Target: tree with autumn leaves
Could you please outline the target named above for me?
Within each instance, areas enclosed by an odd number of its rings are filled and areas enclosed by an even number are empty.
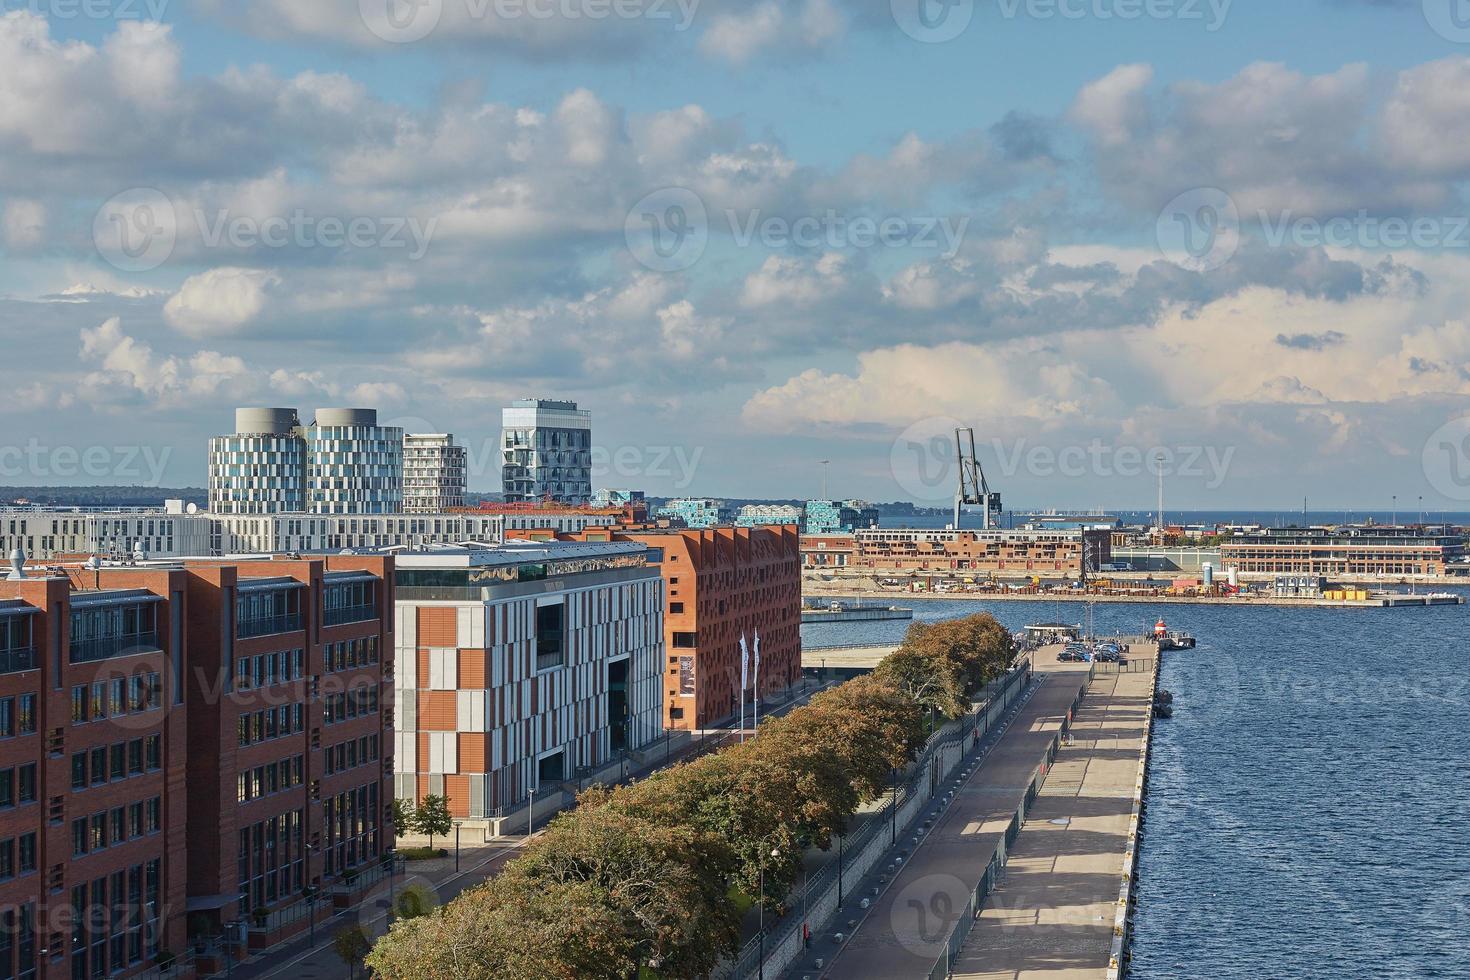
[[[953,623],[915,624],[898,653],[875,672],[814,697],[810,704],[762,723],[758,737],[617,789],[591,789],[495,878],[420,919],[396,923],[366,958],[373,972],[386,980],[443,980],[487,976],[517,980],[703,976],[738,948],[741,915],[736,893],[777,910],[799,875],[807,846],[829,847],[857,809],[886,791],[891,771],[911,762],[926,737],[923,721],[931,707],[955,717],[968,707],[968,698],[1010,664],[1010,636],[991,616],[979,616]]]

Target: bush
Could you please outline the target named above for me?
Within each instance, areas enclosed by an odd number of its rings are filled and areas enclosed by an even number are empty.
[[[395,852],[406,861],[419,861],[447,857],[449,853],[446,848],[433,848],[426,846],[419,847],[399,848]]]

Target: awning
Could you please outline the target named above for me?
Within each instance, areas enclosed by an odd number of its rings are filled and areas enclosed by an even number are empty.
[[[306,588],[305,584],[293,578],[287,577],[272,577],[268,578],[254,578],[238,580],[237,591],[241,594],[268,591],[278,591],[283,589]]]
[[[346,571],[342,572],[327,572],[324,576],[325,584],[342,584],[358,582],[378,582],[382,579],[373,573],[362,571]]]
[[[190,913],[202,911],[213,911],[240,900],[242,896],[238,894],[228,895],[190,896],[186,899],[186,913]]]
[[[19,600],[0,602],[0,617],[13,617],[34,615],[40,611],[38,608]]]
[[[163,602],[163,597],[145,590],[124,590],[122,591],[87,592],[74,593],[71,602],[71,610],[105,608],[143,603]]]

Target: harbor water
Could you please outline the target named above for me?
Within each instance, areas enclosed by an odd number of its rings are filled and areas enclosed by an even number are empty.
[[[1198,650],[1166,654],[1160,684],[1175,695],[1175,714],[1156,728],[1132,967],[1136,980],[1215,980],[1470,977],[1470,744],[1464,729],[1470,706],[1470,607],[1359,609],[1097,604],[1093,616],[1098,634],[1145,632],[1158,616],[1199,638]],[[914,601],[916,621],[933,621],[985,609],[1013,629],[1035,622],[1083,623],[1082,603]],[[909,622],[807,625],[801,633],[807,647],[897,643]]]

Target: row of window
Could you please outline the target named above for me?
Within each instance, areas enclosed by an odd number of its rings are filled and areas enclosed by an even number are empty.
[[[304,731],[304,705],[299,703],[242,713],[238,720],[238,744],[242,747],[277,738],[298,734]]]
[[[372,734],[330,746],[325,749],[325,774],[329,775],[378,761],[380,753],[379,735]]]
[[[161,860],[154,859],[94,880],[89,886],[84,883],[73,887],[71,892],[74,923],[71,939],[71,975],[74,980],[89,980],[121,971],[159,953],[159,918],[161,883]]]
[[[287,651],[273,652],[237,659],[235,682],[237,690],[242,690],[298,680],[304,677],[304,652],[301,648]]]
[[[36,912],[34,903],[0,910],[0,977],[15,977],[21,980],[32,980],[36,975],[37,960],[36,953]]]
[[[375,634],[366,638],[340,641],[326,644],[324,648],[324,664],[326,672],[335,672],[379,663],[378,638]]]
[[[248,904],[250,908],[265,906],[279,899],[298,893],[304,885],[305,859],[304,834],[304,811],[297,809],[268,819],[239,830],[238,875],[240,893],[249,896]]]
[[[22,735],[34,734],[37,729],[37,695],[29,693],[13,697],[0,698],[0,738],[7,738]]]
[[[73,753],[71,760],[71,785],[73,789],[80,789],[159,770],[161,766],[161,735],[156,733],[127,741]]]
[[[323,800],[324,826],[326,831],[325,870],[327,874],[333,874],[378,856],[381,847],[379,804],[379,786],[376,781]]]
[[[377,713],[379,709],[379,688],[375,686],[361,686],[348,691],[325,696],[323,700],[324,706],[324,722],[329,725],[358,717]]]
[[[0,768],[0,809],[4,809],[35,802],[37,791],[37,766],[34,762],[14,767]]]
[[[37,870],[37,836],[34,831],[15,838],[0,839],[0,880],[6,880],[16,876],[31,873]],[[0,963],[0,976],[6,976],[2,963]]]
[[[76,686],[71,689],[71,722],[82,723],[156,709],[161,706],[162,687],[160,674],[156,672],[142,672],[131,676]]]
[[[297,756],[256,767],[239,773],[237,779],[237,801],[243,803],[288,790],[303,784],[305,780],[304,755]]]
[[[161,797],[154,797],[125,806],[120,806],[72,821],[73,857],[79,857],[130,841],[159,831],[161,827]]]

